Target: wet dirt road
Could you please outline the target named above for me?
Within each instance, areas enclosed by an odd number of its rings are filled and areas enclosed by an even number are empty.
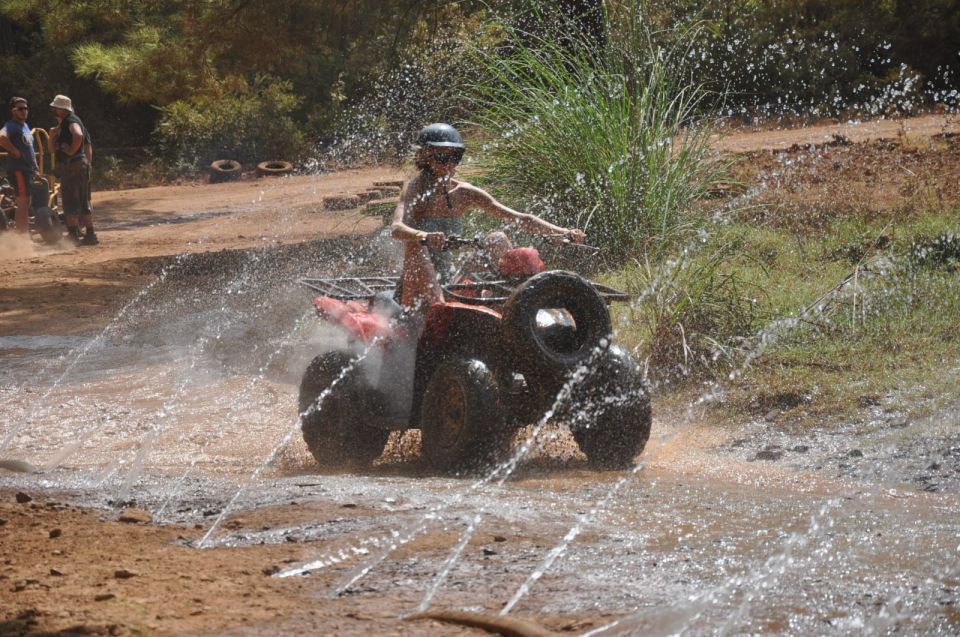
[[[526,617],[563,634],[824,634],[956,634],[960,628],[960,538],[956,479],[943,478],[933,493],[911,479],[895,456],[922,432],[888,418],[866,434],[806,439],[802,453],[798,441],[776,440],[786,457],[759,454],[772,440],[756,422],[707,426],[693,400],[681,410],[655,410],[653,435],[634,472],[591,472],[561,425],[527,428],[516,439],[517,463],[476,477],[438,476],[419,462],[416,435],[395,436],[383,458],[365,474],[320,474],[300,440],[296,417],[296,384],[310,357],[338,340],[308,313],[309,295],[294,283],[316,245],[254,252],[217,268],[205,260],[202,284],[190,257],[177,264],[112,327],[93,337],[6,337],[0,341],[3,455],[47,468],[42,475],[0,471],[0,492],[8,503],[16,492],[95,509],[108,521],[129,505],[144,510],[171,532],[155,549],[176,546],[184,563],[209,569],[207,586],[225,586],[233,567],[266,582],[257,596],[280,605],[275,612],[231,622],[228,608],[241,609],[249,600],[219,591],[220,623],[204,624],[185,611],[168,616],[143,599],[133,609],[119,590],[93,608],[117,625],[183,634],[323,633],[334,634],[482,634],[476,630],[401,619],[422,610],[451,609]],[[5,541],[6,570],[0,598],[13,609],[45,608],[46,590],[27,584],[29,556]],[[915,463],[940,463],[934,473],[955,475],[959,456],[946,437],[934,461],[915,449],[908,454]],[[311,274],[383,266],[360,263],[348,252],[307,268]],[[6,510],[1,534],[19,538],[18,515]],[[956,417],[945,415],[937,426],[955,431]]]
[[[653,435],[634,472],[591,472],[560,424],[547,424],[513,470],[460,478],[439,476],[419,462],[415,434],[393,441],[384,457],[364,474],[319,473],[296,431],[296,385],[309,359],[339,338],[318,328],[298,276],[381,272],[391,264],[366,236],[380,220],[324,218],[309,205],[329,188],[303,177],[292,200],[284,187],[206,190],[191,222],[142,227],[180,211],[189,191],[131,207],[131,194],[118,195],[99,252],[58,251],[0,263],[7,284],[0,298],[0,458],[31,462],[45,473],[0,470],[0,634],[209,634],[481,635],[480,629],[404,619],[420,610],[466,610],[529,619],[557,634],[694,635],[960,635],[960,501],[960,425],[955,404],[917,422],[903,417],[895,401],[866,407],[867,416],[843,426],[791,435],[760,419],[717,423],[700,409],[722,398],[722,386],[670,404],[654,399]],[[780,131],[748,146],[808,143]],[[390,176],[379,172],[350,177],[350,189]],[[307,233],[328,239],[300,243]],[[960,378],[956,365],[939,371]]]

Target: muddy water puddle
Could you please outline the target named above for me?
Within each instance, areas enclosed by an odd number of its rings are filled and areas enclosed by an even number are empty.
[[[500,486],[432,476],[401,477],[404,467],[390,467],[390,475],[285,475],[274,469],[245,491],[205,550],[228,546],[295,545],[297,558],[282,564],[263,564],[277,573],[316,582],[318,596],[408,598],[397,614],[413,613],[435,587],[429,607],[498,611],[538,572],[544,571],[513,607],[518,614],[599,616],[620,621],[615,634],[673,634],[685,628],[692,634],[956,634],[954,608],[958,601],[956,496],[903,493],[847,484],[839,493],[799,493],[770,484],[760,489],[735,481],[724,483],[675,473],[653,459],[623,486],[606,508],[593,510],[622,475],[557,469],[536,477],[522,475]],[[200,475],[188,479],[176,503],[161,520],[207,527],[236,489],[237,482]],[[63,499],[89,506],[117,509],[108,491],[84,488],[61,491],[61,469],[49,475],[4,479],[4,487],[45,487]],[[155,512],[168,496],[169,473],[151,472],[140,481],[130,501]],[[579,532],[545,569],[545,564],[575,527]],[[183,543],[196,547],[196,537]]]
[[[272,351],[217,347],[162,346],[129,339],[105,340],[73,365],[77,344],[40,341],[1,349],[0,402],[6,446],[2,453],[47,469],[39,474],[0,472],[0,489],[42,491],[55,498],[104,510],[107,516],[130,504],[150,511],[158,523],[177,523],[197,531],[181,542],[195,550],[284,545],[295,547],[295,557],[282,564],[263,564],[277,577],[298,577],[321,598],[391,599],[397,617],[426,608],[466,609],[538,615],[578,614],[610,621],[607,634],[957,634],[960,597],[958,491],[925,492],[874,458],[872,470],[851,477],[787,462],[760,462],[744,447],[773,444],[750,427],[742,427],[746,444],[734,436],[698,444],[697,424],[675,425],[655,420],[654,436],[636,472],[591,472],[563,431],[525,459],[507,479],[439,476],[419,462],[415,436],[396,437],[385,456],[365,474],[319,474],[296,433],[296,381],[310,354],[333,337],[291,324],[283,328],[293,336]],[[849,437],[847,444],[870,451],[862,438]],[[850,455],[842,443],[828,453]],[[278,444],[293,431],[290,444]]]

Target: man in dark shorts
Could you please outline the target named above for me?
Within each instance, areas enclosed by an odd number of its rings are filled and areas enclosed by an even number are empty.
[[[92,145],[89,134],[83,123],[74,112],[71,99],[64,95],[57,95],[50,105],[58,121],[58,125],[50,130],[50,152],[55,153],[61,184],[61,198],[69,237],[80,245],[95,245],[99,243],[93,225],[93,216],[90,201],[90,171],[92,163]],[[80,223],[86,228],[82,238],[80,232]]]
[[[0,130],[0,146],[8,152],[7,165],[8,179],[15,191],[16,207],[15,227],[17,232],[27,233],[29,229],[29,214],[34,177],[38,170],[33,143],[33,134],[26,122],[28,110],[27,99],[20,97],[13,97],[10,101],[11,117]]]

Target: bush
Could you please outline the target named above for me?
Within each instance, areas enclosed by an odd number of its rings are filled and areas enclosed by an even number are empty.
[[[764,291],[737,273],[736,260],[748,257],[734,244],[722,243],[699,253],[687,250],[659,265],[646,261],[639,261],[617,273],[623,285],[634,300],[627,311],[629,320],[625,324],[632,333],[620,334],[625,341],[636,341],[655,379],[662,382],[684,379],[689,376],[711,375],[730,366],[740,354],[739,350],[763,319]]]
[[[683,223],[683,213],[719,179],[720,164],[707,154],[711,127],[696,118],[706,94],[702,87],[682,80],[683,51],[656,47],[645,37],[599,43],[585,41],[575,32],[549,42],[527,33],[512,33],[513,47],[503,56],[487,52],[479,56],[485,79],[473,86],[477,125],[493,135],[493,141],[484,145],[488,180],[502,188],[507,199],[561,225],[585,228],[591,241],[605,248],[606,254],[620,261],[651,248],[658,250],[669,244]]]
[[[216,159],[232,159],[249,164],[272,159],[296,161],[304,154],[304,135],[290,115],[298,106],[300,99],[294,95],[289,82],[260,79],[252,88],[236,90],[213,95],[200,94],[176,101],[161,109],[162,114],[155,131],[163,158],[181,168],[192,169],[203,169]]]
[[[877,2],[873,0],[784,0],[776,2],[749,0],[679,0],[669,3],[636,3],[611,2],[613,17],[642,10],[646,19],[659,24],[697,23],[703,27],[689,68],[705,82],[722,83],[730,94],[731,111],[748,117],[783,117],[870,116],[908,113],[926,104],[940,102],[954,110],[958,105],[955,79],[960,67],[956,52],[960,46],[960,17],[955,0],[914,0],[910,2]],[[656,37],[672,41],[681,30],[673,28],[660,30]]]

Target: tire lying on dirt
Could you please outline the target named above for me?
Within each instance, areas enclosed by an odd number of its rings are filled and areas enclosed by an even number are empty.
[[[606,303],[590,282],[574,273],[565,271],[548,271],[533,276],[516,288],[505,303],[503,313],[503,334],[511,359],[518,361],[522,373],[553,381],[561,381],[572,370],[589,358],[594,350],[610,336],[612,328]]]
[[[421,448],[424,459],[431,466],[447,472],[470,472],[484,469],[503,460],[509,449],[512,433],[506,429],[496,381],[492,372],[483,362],[473,359],[452,359],[440,363],[429,380],[423,397],[421,424]]]
[[[41,206],[34,211],[34,224],[43,241],[48,244],[53,244],[58,242],[62,237],[62,229],[58,219],[52,209],[47,206]]]
[[[257,166],[257,170],[258,176],[280,176],[289,174],[293,171],[293,166],[291,162],[274,160],[261,162]]]
[[[211,162],[210,169],[210,183],[218,183],[240,179],[242,167],[240,163],[234,160],[224,159]]]
[[[642,370],[633,358],[620,347],[612,346],[596,352],[582,372],[573,378],[565,418],[569,422],[573,436],[592,467],[602,469],[621,469],[633,466],[633,458],[642,451],[649,438],[651,426],[651,412],[649,394],[643,380]]]
[[[308,367],[301,382],[299,397],[299,410],[303,437],[311,453],[322,467],[360,468],[366,466],[382,454],[390,432],[371,425],[371,417],[375,392],[362,381],[362,371],[348,352],[333,351],[316,357]]]

